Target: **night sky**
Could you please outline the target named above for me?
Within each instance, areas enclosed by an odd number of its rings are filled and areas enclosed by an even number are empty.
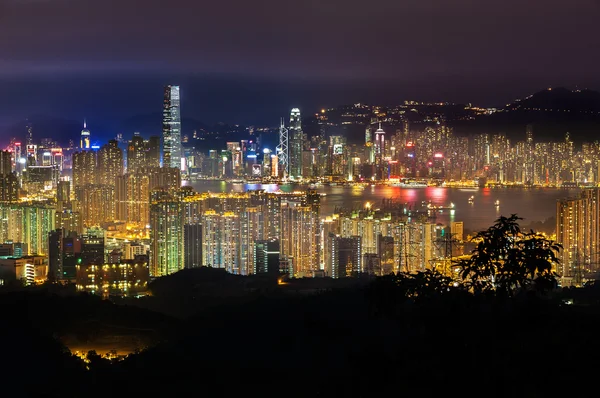
[[[285,0],[156,1],[112,0],[0,0],[0,127],[31,114],[45,114],[73,119],[87,118],[110,129],[116,128],[118,121],[136,115],[160,111],[163,84],[181,84],[183,114],[210,123],[220,121],[245,123],[276,124],[279,116],[293,106],[300,106],[308,113],[325,106],[357,102],[396,103],[404,99],[473,102],[492,107],[551,85],[599,89],[600,36],[596,24],[600,15],[600,1],[585,0],[506,0],[502,1],[442,0],[305,0],[293,2]]]

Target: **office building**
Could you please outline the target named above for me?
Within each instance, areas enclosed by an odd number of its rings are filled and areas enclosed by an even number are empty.
[[[253,274],[270,274],[275,275],[279,274],[280,258],[280,253],[279,240],[275,239],[269,240],[259,240],[254,243]]]
[[[304,140],[304,136],[302,131],[300,110],[297,108],[293,108],[290,117],[290,124],[288,133],[289,135],[289,177],[293,179],[301,179],[303,172],[303,160]]]
[[[85,150],[87,150],[91,148],[91,134],[90,130],[87,129],[87,125],[86,121],[84,121],[83,128],[80,135],[80,149]]]
[[[170,85],[165,87],[164,91],[163,112],[163,166],[172,168],[181,169],[183,155],[181,143],[181,126],[180,103],[180,91],[179,86]]]
[[[355,236],[347,238],[343,238],[339,236],[330,236],[329,240],[331,256],[327,272],[333,278],[340,278],[354,276],[356,276],[363,271],[362,260],[362,253],[361,240],[360,236]]]
[[[92,264],[98,265],[105,263],[105,239],[103,235],[97,234],[85,234],[80,237],[81,250],[80,255],[81,259],[81,263],[85,265]]]
[[[117,296],[119,297],[136,296],[147,291],[149,279],[149,266],[147,256],[136,256],[136,259],[126,260],[121,260],[116,263],[90,264],[80,264],[76,266],[76,287],[78,291],[101,295],[105,297]]]

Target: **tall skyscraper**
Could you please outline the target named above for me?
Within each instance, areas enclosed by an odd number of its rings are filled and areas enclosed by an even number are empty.
[[[375,153],[376,173],[377,173],[376,177],[379,179],[385,179],[384,161],[383,162],[384,157],[385,147],[385,131],[381,127],[381,122],[378,128],[375,133]]]
[[[129,141],[127,149],[127,171],[130,173],[134,173],[140,168],[146,166],[146,150],[143,138],[142,138],[138,132],[135,132],[133,136],[131,141]]]
[[[270,240],[259,240],[254,243],[253,274],[263,274],[265,273],[278,275],[279,271],[279,254],[280,256],[279,240],[275,239]]]
[[[150,216],[151,234],[151,242],[150,276],[157,277],[168,275],[176,272],[184,268],[184,222],[183,205],[181,200],[165,190],[154,190],[151,196]]]
[[[117,177],[121,176],[123,173],[123,152],[118,146],[118,142],[115,140],[111,140],[101,148],[98,153],[99,184],[115,186]]]
[[[315,271],[320,269],[320,262],[319,257],[321,250],[319,236],[319,217],[317,212],[315,212],[311,206],[300,206],[295,202],[282,203],[281,212],[281,254],[292,261],[294,275],[299,277],[312,276]]]
[[[6,175],[0,175],[0,202],[17,202],[19,198],[19,181],[15,174],[8,174]]]
[[[12,173],[12,163],[11,156],[12,158],[12,153],[8,151],[0,150],[0,176],[4,176]]]
[[[91,134],[90,130],[87,129],[87,124],[85,120],[84,121],[83,128],[81,132],[80,145],[80,149],[90,149],[91,145]]]
[[[533,138],[533,128],[531,124],[528,124],[526,130],[526,138],[524,159],[525,163],[524,177],[525,183],[529,184],[533,184],[535,181],[535,170],[534,166],[535,162],[535,148]]]
[[[115,189],[114,185],[103,185],[89,184],[82,187],[77,187],[76,195],[81,203],[81,209],[82,219],[84,226],[89,227],[96,226],[106,222],[111,222],[115,220],[116,201],[115,200]]]
[[[557,202],[556,226],[557,242],[563,246],[561,253],[561,269],[557,271],[563,278],[563,283],[567,285],[581,283],[583,274],[587,272],[596,271],[600,268],[598,264],[600,257],[599,253],[600,227],[600,188],[590,188],[582,191],[579,197],[564,199]]]
[[[184,252],[185,256],[184,261],[184,265],[186,269],[191,268],[197,268],[202,266],[202,226],[199,224],[184,224]]]
[[[278,178],[281,171],[283,179],[287,179],[289,176],[289,143],[290,145],[289,136],[289,129],[285,127],[283,117],[281,120],[279,131],[279,143],[276,149],[276,155],[272,155],[272,159],[276,159],[276,163],[272,165],[272,175]],[[277,167],[279,165],[282,167]]]
[[[301,126],[301,116],[299,108],[293,108],[290,116],[289,137],[289,161],[290,177],[294,179],[300,179],[302,175],[303,136],[304,137]]]
[[[179,86],[167,85],[164,90],[163,115],[163,166],[181,169],[181,160],[183,156],[181,142],[181,126],[180,103],[180,91]]]
[[[152,136],[145,142],[146,150],[146,166],[155,167],[160,167],[160,136]]]
[[[87,151],[83,151],[77,152],[72,155],[73,188],[76,188],[88,184],[94,184],[98,181],[97,164],[97,153],[93,151]]]
[[[28,120],[26,118],[26,145],[33,145],[33,138],[32,123]]]
[[[95,234],[89,234],[81,236],[81,256],[82,264],[85,265],[91,264],[100,265],[104,264],[105,260],[105,237],[101,235]]]
[[[23,253],[31,255],[33,254],[44,255],[48,254],[48,236],[51,231],[55,229],[55,211],[54,206],[43,204],[8,204],[0,203],[0,242],[9,241],[22,243],[26,249]]]
[[[52,282],[56,282],[62,279],[63,270],[62,259],[63,234],[63,230],[59,228],[50,232],[48,236],[49,245],[48,262],[48,280]]]
[[[328,269],[329,273],[332,278],[342,278],[348,276],[355,276],[363,270],[362,263],[362,257],[361,236],[353,236],[348,238],[344,238],[337,236],[330,236],[329,243],[332,246],[328,249],[331,251],[330,262]]]

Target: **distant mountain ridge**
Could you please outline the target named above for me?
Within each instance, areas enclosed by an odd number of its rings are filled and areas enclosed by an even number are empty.
[[[556,112],[581,112],[585,113],[594,112],[600,113],[600,92],[589,90],[572,90],[562,87],[557,87],[537,92],[523,99],[516,100],[503,109],[507,111],[533,111]]]
[[[575,142],[594,141],[598,139],[598,132],[600,132],[600,92],[589,90],[572,90],[562,87],[557,87],[540,91],[496,109],[500,111],[489,115],[481,115],[472,120],[451,122],[457,133],[465,135],[486,133],[493,134],[504,134],[512,140],[524,140],[526,127],[530,123],[533,127],[534,140],[539,141],[559,141],[563,140],[567,131]]]
[[[523,140],[526,126],[532,123],[535,140],[563,140],[568,131],[576,142],[597,140],[600,129],[600,92],[586,89],[582,90],[559,87],[540,91],[497,108],[500,111],[490,115],[481,115],[472,120],[456,120],[448,122],[458,135],[465,135],[486,133],[493,134],[503,133],[513,140]],[[88,121],[88,127],[92,134],[92,143],[101,145],[121,132],[125,140],[130,139],[134,132],[139,132],[145,137],[162,134],[162,112],[134,115],[124,120],[106,121],[93,119]],[[36,142],[43,138],[53,138],[63,145],[67,145],[69,140],[78,141],[84,121],[45,115],[33,115],[27,119],[33,125],[33,137]],[[182,121],[182,134],[191,135],[193,131],[226,132],[234,127],[222,123],[208,125],[192,117],[184,117]],[[27,121],[23,119],[2,128],[3,135],[0,144],[7,144],[11,136],[24,141]],[[339,134],[345,134],[350,138],[354,137],[356,142],[362,142],[364,130],[355,125],[340,126]],[[306,124],[307,132],[310,128],[310,124]],[[309,109],[304,114],[310,114]],[[356,127],[353,131],[350,127]]]

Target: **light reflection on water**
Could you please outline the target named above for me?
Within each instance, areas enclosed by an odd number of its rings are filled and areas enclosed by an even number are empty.
[[[316,189],[319,193],[327,194],[321,200],[321,216],[330,215],[336,207],[363,208],[366,201],[373,203],[374,208],[379,207],[383,199],[392,199],[401,203],[408,203],[418,208],[422,201],[447,206],[454,202],[455,211],[446,210],[436,213],[438,222],[463,221],[467,230],[478,230],[486,228],[501,215],[507,216],[514,213],[524,218],[523,224],[535,221],[543,221],[556,215],[556,200],[577,194],[578,190],[572,190],[548,188],[532,189],[515,188],[483,189],[476,190],[434,187],[411,189],[386,186],[368,186],[364,188],[353,186],[323,186]],[[269,192],[280,190],[286,192],[307,189],[301,186],[269,184],[234,184],[217,181],[202,181],[190,184],[199,192],[242,192],[247,190],[264,189]],[[469,204],[468,199],[474,195],[473,203]],[[495,206],[496,199],[500,201],[500,206]]]

